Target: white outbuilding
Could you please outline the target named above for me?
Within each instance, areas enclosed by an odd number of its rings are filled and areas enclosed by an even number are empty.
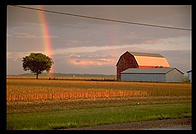
[[[183,82],[184,80],[184,73],[179,70],[175,68],[142,68],[144,69],[136,68],[130,68],[122,72],[121,73],[121,81],[142,81],[159,82]]]

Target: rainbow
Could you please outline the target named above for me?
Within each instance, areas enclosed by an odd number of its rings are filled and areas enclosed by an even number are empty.
[[[47,23],[46,17],[44,12],[43,11],[39,11],[39,15],[42,26],[42,33],[44,36],[43,41],[45,48],[45,52],[49,57],[53,59],[53,55],[52,50],[50,38],[49,29]],[[50,76],[54,74],[54,65],[52,65],[52,66],[49,73]],[[39,5],[39,7],[38,5],[39,9],[43,9],[43,6]]]

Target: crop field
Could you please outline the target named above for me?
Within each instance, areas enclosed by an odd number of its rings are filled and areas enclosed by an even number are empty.
[[[7,77],[7,129],[12,129],[16,130],[21,129],[31,129],[35,130],[44,129],[64,129],[72,127],[76,127],[93,126],[97,125],[127,122],[146,120],[153,120],[169,118],[177,118],[192,117],[192,103],[192,85],[188,83],[162,83],[140,82],[128,82],[108,81],[82,80],[75,80],[51,79],[53,80],[45,79],[38,79],[38,80],[26,77],[25,78],[13,77]]]

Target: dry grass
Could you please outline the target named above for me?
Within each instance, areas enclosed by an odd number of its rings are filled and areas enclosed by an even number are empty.
[[[50,80],[18,79],[7,79],[7,103],[14,101],[34,101],[57,100],[65,100],[69,99],[73,100],[82,99],[95,99],[102,98],[109,99],[113,98],[134,97],[167,96],[191,96],[191,84],[179,83],[156,83],[134,82],[120,82],[114,81],[116,82],[94,81],[87,81],[55,80]]]
[[[148,95],[147,91],[140,91],[134,90],[130,91],[112,90],[106,91],[108,90],[100,91],[89,90],[87,91],[67,91],[63,92],[47,93],[42,93],[24,94],[8,94],[7,99],[8,103],[10,101],[26,101],[43,100],[55,100],[72,99],[72,100],[79,99],[89,99],[106,98],[124,97],[143,97],[148,96]]]

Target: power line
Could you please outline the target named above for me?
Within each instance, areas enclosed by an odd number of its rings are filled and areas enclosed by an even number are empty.
[[[85,18],[99,20],[114,22],[122,23],[131,24],[138,25],[147,26],[160,28],[164,28],[178,30],[185,30],[192,31],[192,29],[184,28],[175,27],[167,26],[156,25],[152,24],[140,23],[127,21],[119,20],[105,18],[95,17],[83,15],[69,13],[54,11],[42,9],[29,7],[14,5],[8,5],[11,6],[22,8],[28,9],[41,11],[46,12],[53,13],[57,14],[66,15],[72,16]]]

